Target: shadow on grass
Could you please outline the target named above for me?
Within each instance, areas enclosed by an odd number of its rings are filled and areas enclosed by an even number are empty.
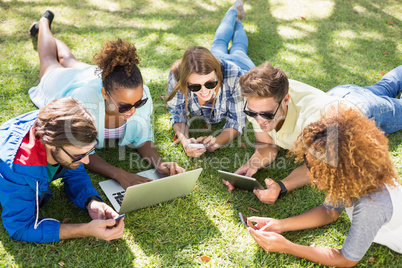
[[[202,209],[198,207],[197,203],[199,191],[197,185],[191,194],[186,197],[180,198],[137,211],[130,213],[134,216],[132,221],[126,221],[126,227],[130,232],[134,240],[141,248],[147,256],[154,256],[156,255],[160,257],[162,266],[179,266],[183,264],[195,264],[196,260],[203,255],[199,247],[211,240],[222,236],[219,230]]]

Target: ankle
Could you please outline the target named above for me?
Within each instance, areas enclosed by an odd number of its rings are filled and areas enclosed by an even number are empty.
[[[50,20],[45,17],[41,17],[39,21],[40,24],[46,23],[44,24],[49,25]]]

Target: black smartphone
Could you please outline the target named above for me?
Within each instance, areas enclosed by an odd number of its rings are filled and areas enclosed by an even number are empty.
[[[247,221],[247,217],[246,217],[240,212],[239,211],[239,216],[242,223],[247,227],[248,227]]]
[[[119,215],[116,219],[115,217],[115,221],[119,221],[121,219],[125,217],[125,214],[121,214],[123,215]]]

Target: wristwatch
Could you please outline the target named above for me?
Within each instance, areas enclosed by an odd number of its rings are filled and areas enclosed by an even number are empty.
[[[103,201],[98,197],[96,196],[91,196],[86,200],[85,204],[85,208],[88,209],[87,207],[92,200],[95,200],[101,202]]]
[[[277,199],[279,199],[284,196],[286,195],[287,191],[287,189],[283,183],[284,182],[278,181],[275,182],[280,186],[281,190]]]

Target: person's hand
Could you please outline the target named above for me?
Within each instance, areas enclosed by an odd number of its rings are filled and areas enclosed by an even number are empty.
[[[192,157],[198,157],[207,151],[205,150],[207,149],[202,149],[192,148],[188,147],[188,144],[193,143],[198,143],[196,139],[192,138],[185,140],[183,138],[182,144],[185,151],[187,155],[187,156]]]
[[[202,136],[200,137],[199,137],[195,140],[199,143],[202,143],[206,148],[209,152],[213,152],[219,148],[221,146],[216,142],[216,138],[212,136]]]
[[[88,235],[94,237],[108,241],[109,241],[120,238],[123,236],[124,227],[124,223],[123,219],[120,220],[116,222],[113,218],[112,219],[102,220],[92,220],[92,221],[88,223],[87,228]]]
[[[130,173],[125,171],[124,174],[115,179],[122,185],[122,187],[126,189],[127,188],[130,186],[152,181],[152,180],[142,176],[136,175],[138,174]]]
[[[253,168],[248,162],[242,166],[234,172],[236,174],[245,176],[250,177],[255,174],[258,170],[258,168]]]
[[[93,220],[97,220],[97,219],[101,220],[112,219],[116,218],[119,214],[115,211],[109,206],[103,202],[97,201],[98,200],[93,200],[88,204],[87,208],[89,215]]]
[[[282,233],[281,227],[280,220],[279,220],[272,218],[252,217],[248,217],[247,219],[247,223],[249,227],[255,230],[258,230],[268,232],[274,232],[279,234]],[[252,224],[255,222],[257,224]]]
[[[254,240],[266,251],[269,252],[285,252],[285,249],[289,247],[291,242],[285,238],[281,235],[274,232],[266,232],[249,228],[249,231]]]
[[[228,188],[228,190],[229,192],[235,189],[235,187],[229,182],[225,180],[222,180],[222,181]]]
[[[174,162],[163,162],[156,168],[158,172],[171,176],[176,174],[185,172],[185,170],[176,163]]]
[[[281,189],[278,183],[271,179],[267,178],[265,181],[267,188],[266,190],[255,189],[253,192],[257,197],[260,201],[266,204],[274,204],[278,197],[280,193]]]

